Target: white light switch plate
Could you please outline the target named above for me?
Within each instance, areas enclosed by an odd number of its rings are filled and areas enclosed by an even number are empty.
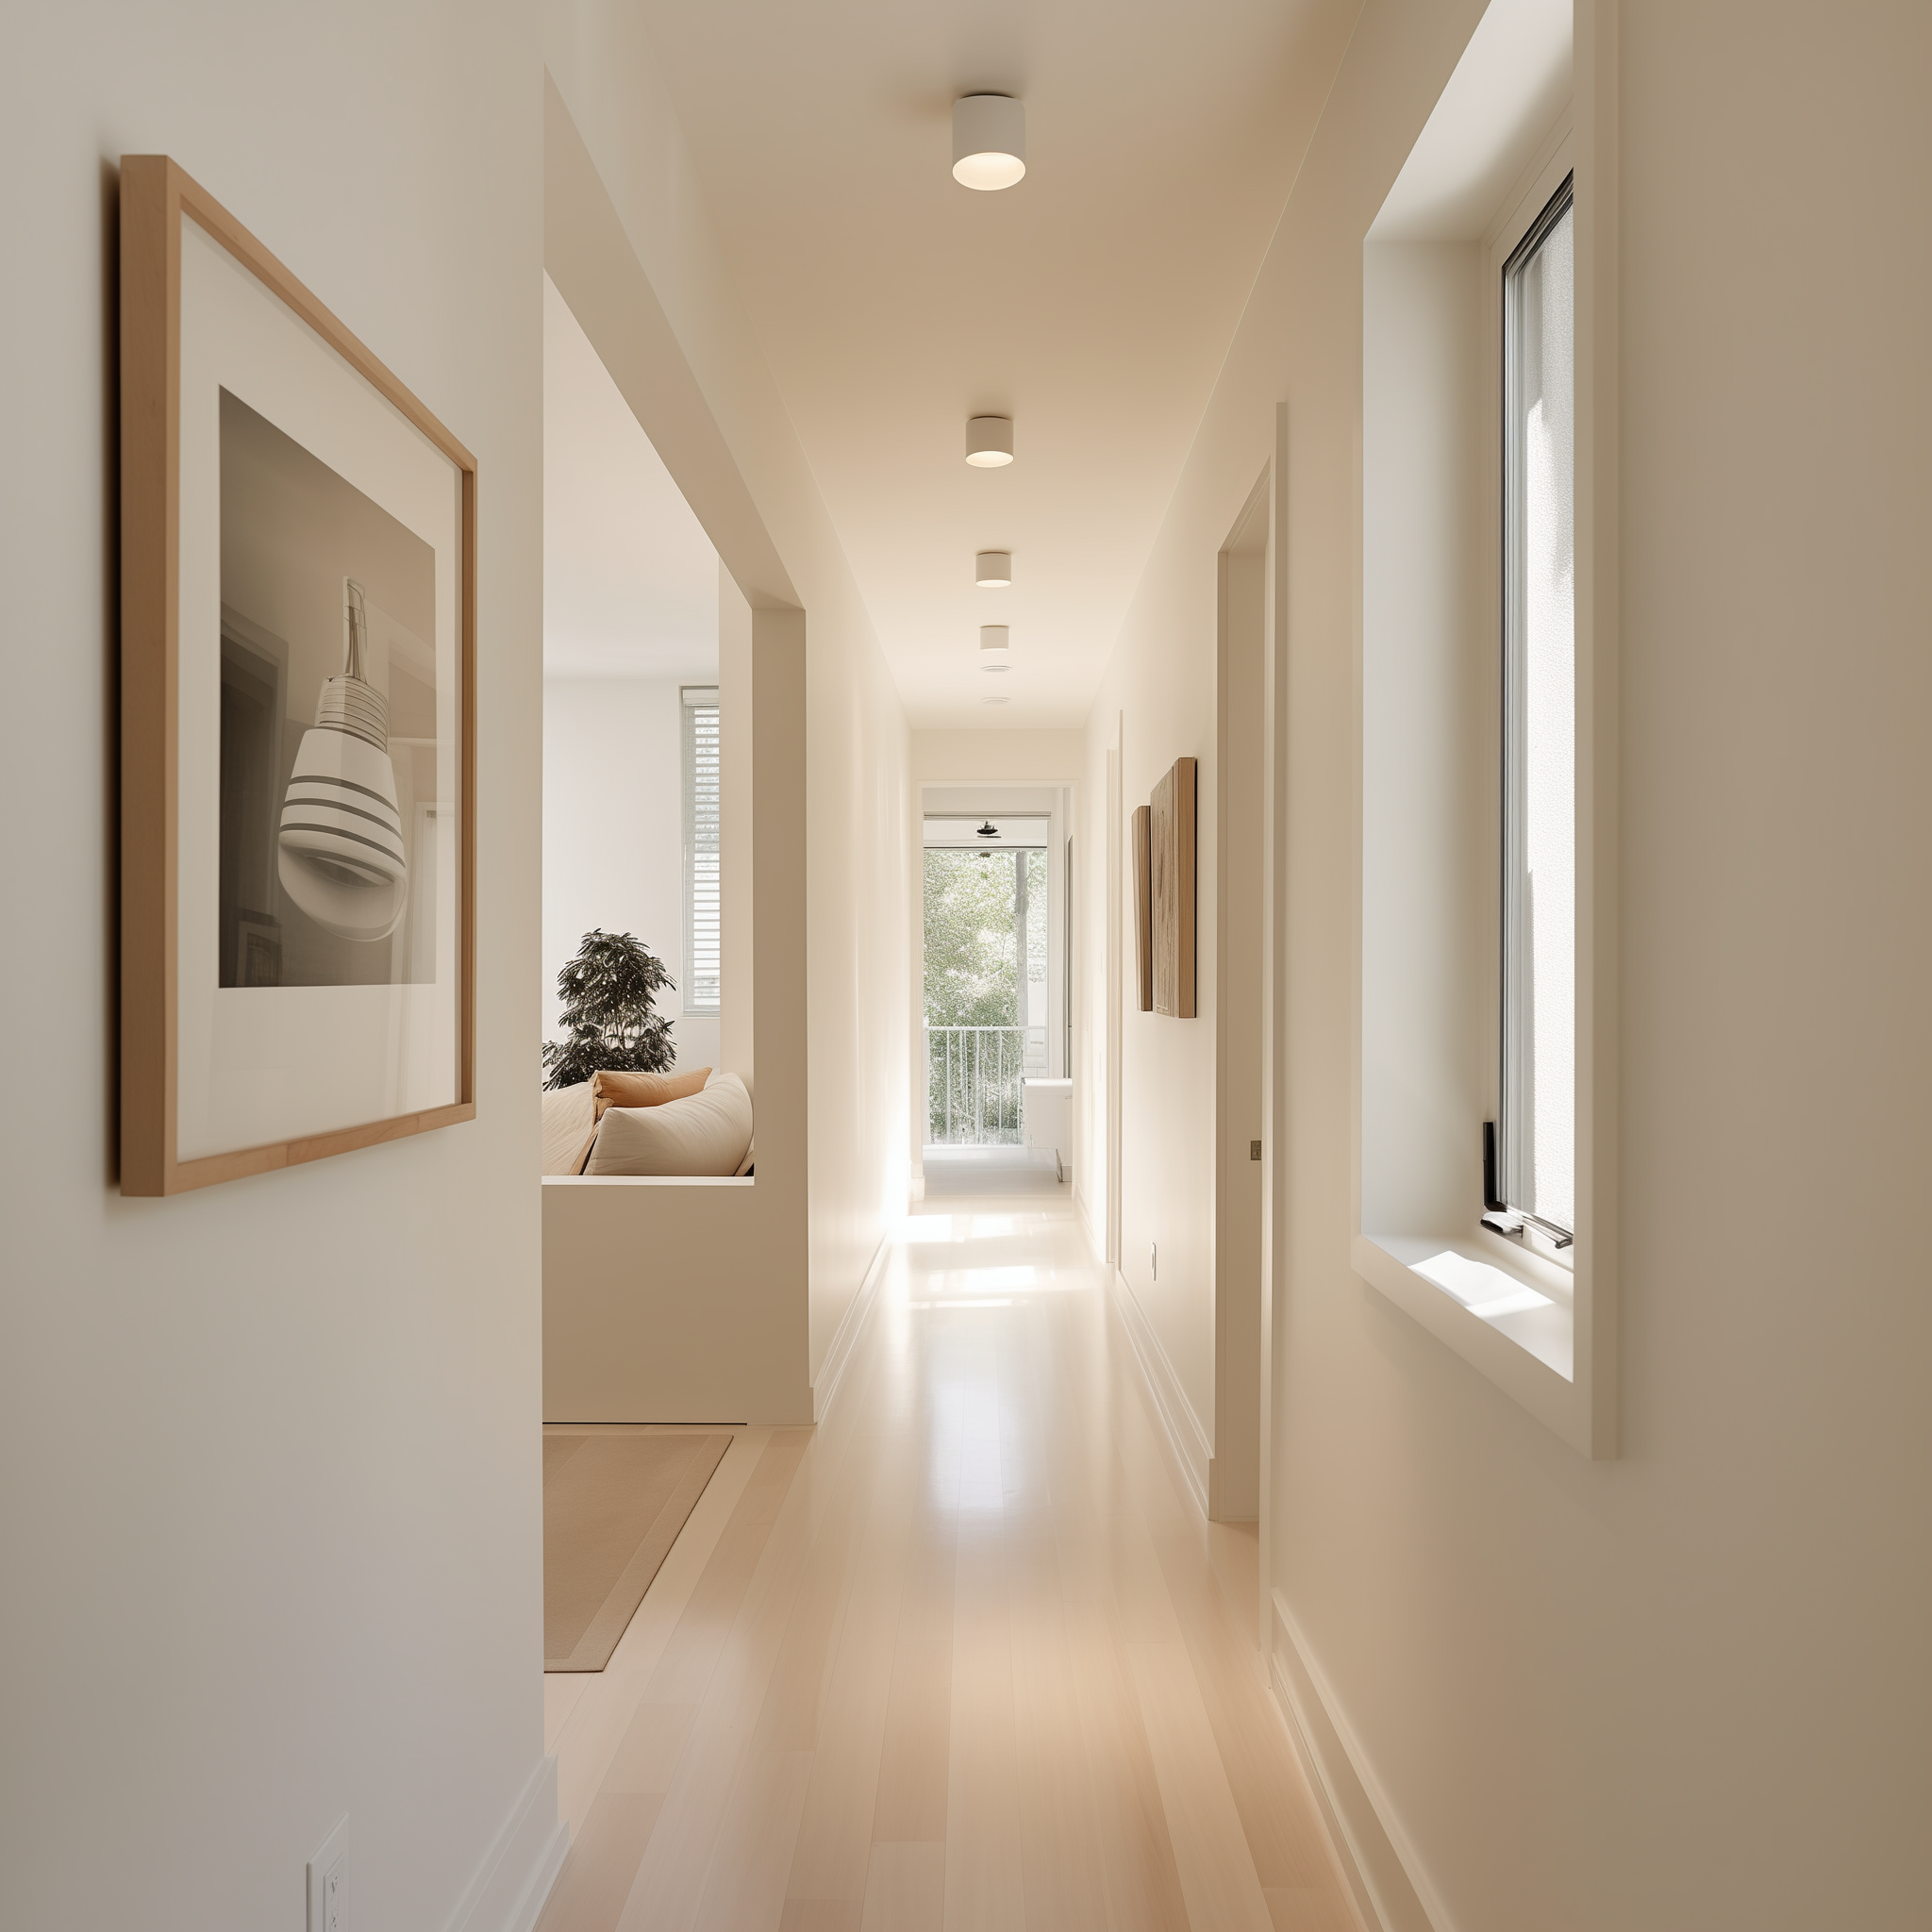
[[[345,1816],[338,1823],[308,1866],[308,1932],[350,1932],[349,1880],[347,1858],[348,1820]]]

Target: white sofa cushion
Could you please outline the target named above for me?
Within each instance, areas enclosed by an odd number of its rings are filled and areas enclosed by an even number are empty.
[[[594,1128],[592,1084],[587,1081],[559,1090],[544,1091],[541,1096],[541,1129],[542,1173],[547,1175],[576,1174]]]
[[[753,1114],[749,1096],[739,1075],[714,1073],[702,1092],[644,1108],[609,1108],[605,1111],[584,1174],[591,1175],[730,1176],[739,1171],[753,1136]]]

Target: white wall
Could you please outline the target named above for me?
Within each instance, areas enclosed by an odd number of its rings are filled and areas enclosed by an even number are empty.
[[[13,737],[0,768],[8,840],[0,974],[0,1923],[11,1927],[302,1927],[305,1862],[347,1812],[358,1932],[434,1932],[444,1925],[541,1759],[537,1107],[541,474],[541,93],[534,12],[509,0],[344,0],[327,18],[213,0],[165,8],[87,1],[9,13],[0,80],[0,139],[17,194],[7,225],[16,299],[0,319],[0,524]],[[169,152],[306,281],[479,458],[477,1117],[472,1124],[173,1199],[121,1199],[115,1185],[115,161],[122,152]]]
[[[893,1219],[904,1210],[909,1184],[905,1029],[878,1025],[877,1015],[900,1009],[908,981],[911,858],[907,726],[903,708],[835,528],[737,291],[736,274],[770,274],[769,263],[726,264],[640,14],[618,0],[551,0],[545,13],[545,58],[558,99],[596,172],[642,276],[637,325],[659,370],[675,366],[675,381],[645,399],[646,429],[754,612],[804,609],[806,770],[801,800],[808,843],[803,944],[792,935],[791,970],[808,977],[809,1365],[814,1380]],[[760,1034],[758,1044],[761,1086],[776,1043]]]
[[[561,1040],[556,975],[591,928],[634,933],[660,958],[679,988],[658,995],[655,1010],[674,1020],[672,1037],[680,1067],[720,1066],[720,1014],[684,1014],[685,920],[683,855],[682,703],[678,682],[653,679],[549,677],[544,682],[543,872],[544,1039]]]
[[[1926,202],[1932,173],[1932,13],[1868,0],[1738,9],[1710,0],[1631,0],[1580,8],[1578,31],[1616,62],[1621,207],[1621,1455],[1590,1463],[1355,1275],[1350,1264],[1350,1108],[1356,979],[1362,239],[1482,9],[1472,0],[1369,0],[1203,425],[1090,729],[1091,775],[1124,709],[1130,801],[1158,762],[1205,741],[1214,647],[1213,557],[1272,448],[1277,404],[1288,416],[1285,799],[1287,1094],[1277,1144],[1272,1442],[1263,1528],[1269,1572],[1441,1911],[1441,1924],[1498,1932],[1906,1924],[1920,1918],[1932,1551],[1923,1526],[1932,1418],[1919,1387],[1932,1337],[1917,1200],[1929,1160],[1924,833],[1932,790],[1922,728],[1932,692],[1920,559],[1932,495],[1923,452],[1932,411]],[[1178,1161],[1207,1077],[1178,1023],[1128,1021],[1129,1224],[1141,1216],[1133,1175],[1170,1117]]]
[[[1216,654],[1217,556],[1247,492],[1236,496],[1223,528],[1198,556],[1158,551],[1143,581],[1095,704],[1083,791],[1096,806],[1075,841],[1099,859],[1085,874],[1090,908],[1105,899],[1107,866],[1107,750],[1120,749],[1123,824],[1181,756],[1197,759],[1196,1018],[1181,1019],[1137,1010],[1130,846],[1124,853],[1122,970],[1124,991],[1118,1079],[1123,1096],[1118,1267],[1171,1378],[1162,1395],[1189,1410],[1182,1432],[1198,1482],[1206,1484],[1205,1457],[1191,1452],[1212,1440],[1215,1387],[1214,1254],[1216,1042],[1219,986],[1216,795],[1219,781]],[[1076,1165],[1093,1178],[1080,1185],[1091,1212],[1105,1213],[1104,1102],[1094,1082]],[[1104,1037],[1104,908],[1094,920],[1086,984],[1097,1049]],[[1206,626],[1199,648],[1169,648],[1164,626],[1178,606],[1185,630],[1199,621],[1194,598],[1205,597]]]

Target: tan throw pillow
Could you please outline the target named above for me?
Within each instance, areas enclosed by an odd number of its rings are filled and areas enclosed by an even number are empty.
[[[608,1108],[640,1108],[658,1106],[702,1091],[711,1071],[708,1067],[671,1074],[597,1071],[590,1083],[594,1104],[594,1117],[599,1120]]]
[[[541,1096],[541,1173],[547,1175],[576,1174],[594,1129],[591,1082],[582,1082],[561,1090],[544,1091]]]
[[[749,1097],[740,1077],[726,1073],[711,1082],[703,1091],[656,1106],[635,1108],[613,1107],[604,1114],[584,1173],[593,1175],[731,1176],[738,1171],[753,1138],[753,1115]]]

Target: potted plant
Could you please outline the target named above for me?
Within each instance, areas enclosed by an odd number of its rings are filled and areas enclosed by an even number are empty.
[[[669,972],[646,945],[628,933],[611,935],[598,929],[586,934],[575,958],[560,970],[557,983],[563,1005],[560,1019],[570,1037],[562,1042],[544,1041],[542,1050],[546,1090],[558,1090],[589,1080],[595,1072],[669,1072],[675,1057],[669,1020],[653,1012],[654,994],[661,989],[676,990]]]

